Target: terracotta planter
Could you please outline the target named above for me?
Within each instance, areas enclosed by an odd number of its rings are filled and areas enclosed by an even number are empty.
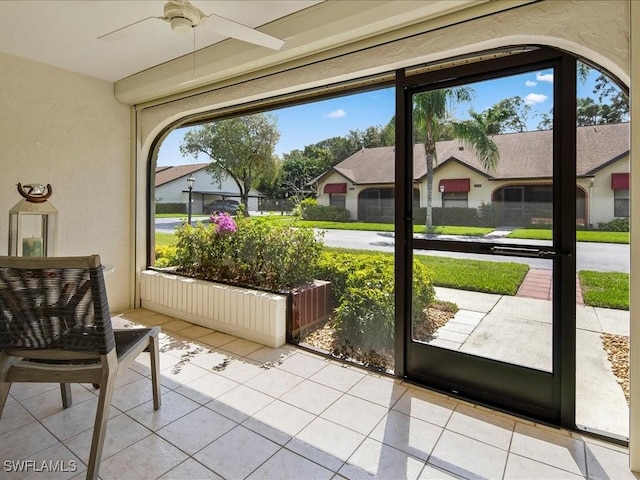
[[[291,329],[309,325],[330,313],[329,283],[318,281],[311,285],[300,288],[289,294],[281,294],[221,284],[154,270],[144,270],[140,276],[141,307],[164,314],[274,348],[283,345],[287,339],[287,323],[290,325],[289,339],[291,334]]]

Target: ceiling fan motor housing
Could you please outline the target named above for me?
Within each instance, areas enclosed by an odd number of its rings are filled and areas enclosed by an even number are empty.
[[[204,15],[201,11],[188,2],[179,2],[169,1],[164,6],[164,17],[170,22],[172,30],[179,32],[188,32],[199,24]]]

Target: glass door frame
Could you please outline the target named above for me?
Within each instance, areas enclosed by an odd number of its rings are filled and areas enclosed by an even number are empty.
[[[575,324],[575,267],[576,112],[576,57],[560,51],[541,47],[531,51],[478,62],[463,62],[458,66],[419,73],[402,70],[396,71],[396,191],[395,218],[396,302],[395,363],[397,376],[452,394],[567,428],[575,428]],[[418,371],[411,344],[412,261],[414,248],[491,254],[492,245],[478,242],[431,241],[413,238],[412,198],[413,194],[412,161],[412,94],[536,70],[554,67],[553,170],[554,185],[553,198],[554,232],[552,246],[539,255],[553,259],[553,308],[552,373],[545,372],[429,346],[419,346],[431,350],[438,360],[428,363],[429,371]]]

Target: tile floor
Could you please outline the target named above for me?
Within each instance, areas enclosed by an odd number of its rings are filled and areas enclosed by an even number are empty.
[[[115,326],[131,324],[161,325],[162,408],[153,411],[148,356],[142,355],[117,381],[100,471],[101,479],[343,479],[403,479],[470,478],[537,479],[541,478],[640,479],[628,470],[628,454],[624,448],[569,432],[546,427],[457,400],[393,379],[340,363],[288,346],[276,350],[140,309],[114,317]],[[91,385],[73,385],[74,405],[63,411],[56,384],[14,384],[0,424],[0,478],[84,478],[97,396]],[[33,467],[27,472],[9,471],[19,460],[31,460]],[[57,473],[40,469],[59,461]]]

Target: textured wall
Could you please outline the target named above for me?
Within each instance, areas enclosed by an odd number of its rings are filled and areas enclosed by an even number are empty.
[[[131,255],[131,239],[130,114],[128,107],[116,101],[113,95],[113,84],[4,54],[0,54],[0,146],[0,218],[0,254],[6,254],[8,246],[8,210],[21,199],[15,187],[16,183],[50,183],[53,189],[52,204],[59,210],[58,239],[58,255],[100,254],[103,262],[114,265],[114,272],[106,277],[108,292],[112,310],[129,307]]]

